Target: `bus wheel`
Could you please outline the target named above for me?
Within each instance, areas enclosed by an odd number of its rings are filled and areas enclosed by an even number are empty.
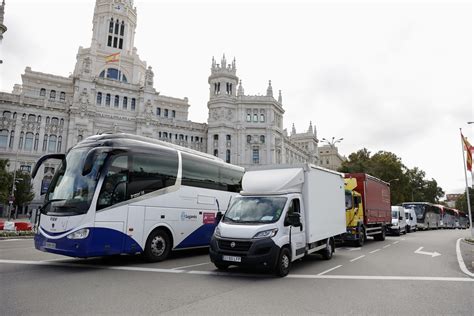
[[[171,248],[171,240],[167,232],[161,229],[157,229],[151,233],[147,241],[145,248],[144,254],[146,259],[150,262],[157,262],[162,261],[167,258],[170,252]]]

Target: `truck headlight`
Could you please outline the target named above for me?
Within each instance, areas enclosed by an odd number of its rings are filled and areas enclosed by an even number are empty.
[[[277,234],[278,230],[279,229],[275,228],[273,229],[267,230],[259,232],[254,236],[253,235],[253,239],[270,238],[274,237]]]
[[[84,239],[88,237],[89,233],[89,229],[85,228],[76,231],[68,235],[67,236],[68,239]]]
[[[219,228],[218,225],[215,229],[214,234],[215,237],[221,237],[221,233]]]

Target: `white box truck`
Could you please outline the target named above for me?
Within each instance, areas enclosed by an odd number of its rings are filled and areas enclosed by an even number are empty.
[[[346,232],[344,183],[342,174],[333,171],[307,164],[286,166],[274,166],[270,168],[246,171],[242,181],[242,192],[231,200],[228,208],[216,228],[210,244],[210,258],[218,269],[226,269],[232,265],[271,269],[279,276],[286,276],[289,272],[292,262],[308,254],[318,252],[326,259],[331,259],[335,248],[334,237]]]

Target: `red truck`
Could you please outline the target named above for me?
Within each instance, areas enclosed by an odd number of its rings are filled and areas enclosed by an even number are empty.
[[[345,241],[354,241],[358,246],[362,246],[367,236],[373,236],[375,240],[385,240],[386,227],[390,227],[392,218],[391,213],[390,184],[383,181],[370,175],[363,173],[345,173],[346,183],[347,190],[348,181],[354,183],[350,188],[351,192],[346,191],[346,195],[349,194],[355,196],[360,194],[360,198],[352,198],[357,202],[353,203],[347,201],[350,196],[346,196],[346,208],[347,232],[344,236]],[[350,180],[355,179],[356,181]]]

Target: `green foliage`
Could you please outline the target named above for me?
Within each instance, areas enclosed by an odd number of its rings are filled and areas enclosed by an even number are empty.
[[[439,203],[439,200],[444,194],[443,190],[439,187],[434,179],[430,180],[425,180],[426,173],[417,167],[409,169],[403,164],[401,158],[390,152],[380,151],[371,156],[370,152],[365,148],[354,153],[350,154],[347,161],[343,162],[339,171],[346,173],[355,173],[360,172],[369,174],[391,184],[391,203],[394,205],[410,201],[422,201],[435,203]]]
[[[12,179],[11,174],[9,174],[7,170],[8,160],[6,160],[0,159],[0,203],[4,204],[8,204],[8,198],[11,192],[11,185]]]
[[[16,183],[15,187],[16,189],[14,194],[15,198],[14,205],[21,207],[27,204],[32,201],[34,197],[33,186],[31,182],[31,177],[29,173],[17,170],[16,175]]]
[[[467,215],[468,211],[468,207],[466,195],[466,192],[464,192],[461,197],[459,197],[456,201],[455,208],[465,212]],[[473,211],[474,207],[474,190],[471,188],[469,188],[469,196],[470,200],[471,212]]]

